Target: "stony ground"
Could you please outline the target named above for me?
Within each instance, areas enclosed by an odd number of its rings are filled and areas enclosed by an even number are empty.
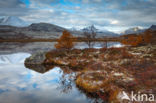
[[[42,59],[38,58],[39,63],[46,64],[51,64],[61,66],[67,66],[69,67],[76,72],[76,80],[75,80],[77,87],[83,91],[88,95],[99,97],[105,101],[107,101],[110,103],[126,103],[129,101],[122,100],[122,95],[123,97],[122,91],[127,91],[125,92],[130,93],[132,91],[141,91],[141,93],[152,93],[156,94],[156,74],[155,76],[156,70],[156,45],[150,45],[146,46],[134,47],[114,48],[110,48],[106,49],[107,48],[97,49],[86,49],[82,50],[76,49],[70,51],[60,50],[55,50],[44,53],[45,55],[45,59],[43,60],[43,55],[41,57]],[[33,57],[26,59],[26,64],[33,64],[35,59],[35,56]]]

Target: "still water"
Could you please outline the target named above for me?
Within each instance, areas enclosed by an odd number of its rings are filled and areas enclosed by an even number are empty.
[[[25,58],[29,57],[31,55],[28,53],[13,53],[15,54],[0,55],[0,103],[98,103],[96,102],[100,103],[103,102],[99,99],[90,98],[86,96],[86,94],[79,90],[76,86],[74,82],[74,73],[70,71],[66,72],[60,68],[58,67],[51,67],[53,68],[47,70],[39,67],[35,70],[26,68],[24,65],[24,62]]]

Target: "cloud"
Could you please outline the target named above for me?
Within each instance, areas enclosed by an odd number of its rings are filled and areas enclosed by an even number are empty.
[[[47,72],[43,74],[38,73],[32,70],[25,68],[23,64],[5,64],[1,66],[0,65],[0,70],[1,74],[0,79],[1,84],[0,85],[0,102],[3,103],[21,103],[22,100],[22,103],[52,103],[50,102],[57,103],[86,103],[87,98],[86,97],[86,96],[79,92],[76,87],[73,86],[71,89],[66,85],[67,83],[71,83],[68,79],[69,75],[65,77],[65,75],[63,75],[63,71],[58,67],[56,67]],[[64,81],[65,84],[61,84],[61,79],[64,77],[65,80],[66,78],[66,81]],[[65,89],[70,91],[67,96],[67,93],[63,91],[65,90]]]
[[[118,24],[120,22],[117,20],[113,20],[112,19],[111,24]]]
[[[111,26],[115,28],[123,28],[127,27],[138,26],[147,27],[153,24],[156,24],[155,18],[156,16],[155,9],[156,11],[156,1],[154,0],[43,0],[27,0],[29,1],[29,5],[24,2],[22,2],[19,0],[5,0],[5,3],[4,1],[0,1],[0,15],[3,16],[8,15],[12,16],[12,15],[21,17],[27,21],[34,22],[47,22],[60,25],[60,26],[71,27],[71,26],[78,27],[84,27],[84,26],[93,24],[97,26],[102,28],[106,27],[106,28]]]
[[[30,10],[26,9],[26,5],[22,2],[18,0],[1,0],[0,3],[0,16],[17,16],[26,15],[26,13]]]
[[[0,8],[11,8],[22,7],[24,5],[21,1],[17,0],[1,0],[0,3]]]

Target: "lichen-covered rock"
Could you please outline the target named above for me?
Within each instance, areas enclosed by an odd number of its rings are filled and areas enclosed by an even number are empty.
[[[26,57],[25,64],[43,64],[45,59],[46,59],[45,54],[45,52],[39,52],[35,54],[34,54],[31,56],[27,58]]]

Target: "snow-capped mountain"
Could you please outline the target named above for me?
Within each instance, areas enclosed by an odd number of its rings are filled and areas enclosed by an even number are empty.
[[[121,33],[122,34],[137,34],[141,33],[145,31],[145,29],[142,29],[138,27],[136,27],[128,29]]]
[[[13,16],[8,16],[6,17],[1,17],[0,20],[0,25],[7,25],[20,27],[24,27],[30,25],[21,19],[17,17]]]
[[[107,37],[108,36],[112,37],[116,36],[114,37],[120,36],[118,34],[107,30],[103,30],[105,31],[98,31],[97,33],[98,35],[96,36],[103,37]]]
[[[71,31],[79,31],[74,27],[68,29]]]
[[[105,29],[106,30],[100,30],[94,27],[94,25],[81,29],[81,32],[87,31],[88,32],[92,32],[92,29],[95,33],[96,31],[97,37],[107,37],[111,36],[109,37],[116,36],[120,36],[116,33],[112,32]]]

